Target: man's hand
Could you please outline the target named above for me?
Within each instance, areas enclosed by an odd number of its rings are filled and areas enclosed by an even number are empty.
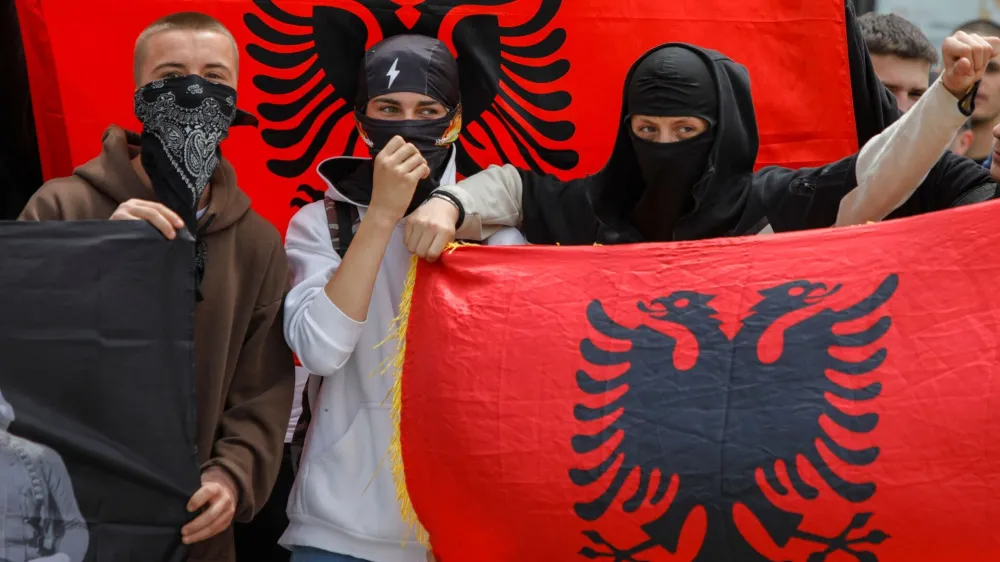
[[[211,467],[201,474],[202,487],[192,496],[187,505],[188,512],[195,512],[207,505],[208,507],[202,514],[181,529],[183,542],[188,545],[206,540],[222,532],[230,526],[235,513],[237,498],[237,489],[235,483],[225,470],[218,467]]]
[[[438,259],[448,244],[454,241],[456,232],[456,225],[459,215],[458,208],[449,201],[439,198],[431,198],[410,215],[407,220],[405,230],[405,242],[410,252],[420,257],[432,262]]]
[[[945,88],[957,98],[962,99],[982,77],[990,61],[1000,53],[1000,38],[992,37],[984,37],[959,31],[944,41],[942,48],[945,69],[941,79]]]
[[[175,239],[177,229],[185,227],[184,221],[174,212],[160,203],[137,199],[130,199],[119,206],[111,216],[109,220],[145,220],[154,226],[168,239]]]
[[[403,218],[411,202],[416,186],[420,180],[429,176],[430,170],[425,160],[415,146],[406,142],[399,136],[394,136],[374,160],[373,190],[369,212],[376,212],[386,217],[394,224]]]

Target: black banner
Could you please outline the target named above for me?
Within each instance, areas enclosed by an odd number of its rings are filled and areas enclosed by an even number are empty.
[[[185,559],[179,530],[190,518],[185,505],[200,483],[196,456],[193,327],[193,240],[167,241],[146,222],[79,221],[75,222],[22,223],[0,222],[0,521],[0,562],[58,561],[171,562]]]

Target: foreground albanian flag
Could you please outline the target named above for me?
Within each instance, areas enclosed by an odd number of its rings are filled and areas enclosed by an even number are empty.
[[[436,264],[418,264],[405,341],[405,359],[398,399],[403,473],[411,504],[443,562],[644,561],[741,561],[982,562],[1000,559],[1000,487],[1000,380],[997,376],[1000,323],[998,203],[870,226],[786,235],[663,245],[578,248],[459,248]]]
[[[466,176],[500,161],[570,179],[597,171],[606,163],[617,131],[624,78],[630,65],[644,51],[667,41],[687,41],[721,51],[750,68],[761,139],[759,165],[777,164],[795,167],[826,164],[857,150],[843,0],[460,0],[15,0],[24,39],[45,178],[62,176],[100,152],[102,131],[111,123],[138,129],[133,113],[132,53],[136,36],[150,23],[168,13],[194,9],[217,17],[233,32],[240,46],[239,105],[261,118],[261,129],[237,128],[223,146],[255,208],[282,231],[297,207],[322,197],[327,185],[315,170],[324,159],[345,154],[367,154],[358,139],[352,114],[358,66],[367,47],[388,36],[414,32],[439,38],[453,49],[460,67],[465,128],[458,144],[458,172]]]

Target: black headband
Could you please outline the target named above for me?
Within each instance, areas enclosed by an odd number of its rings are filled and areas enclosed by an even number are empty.
[[[398,35],[381,41],[366,52],[360,75],[356,108],[362,112],[370,99],[394,92],[410,92],[426,95],[451,108],[457,107],[460,102],[459,75],[457,62],[445,44],[437,39],[420,35]]]
[[[718,104],[717,87],[711,71],[706,61],[692,50],[677,46],[670,46],[653,53],[646,57],[636,69],[628,86],[627,96],[629,113],[654,116],[690,116],[703,118],[714,126],[718,120]]]

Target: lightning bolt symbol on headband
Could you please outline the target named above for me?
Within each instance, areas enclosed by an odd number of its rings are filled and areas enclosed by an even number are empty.
[[[394,61],[387,73],[386,76],[390,78],[388,86],[391,89],[393,83],[399,74],[399,71],[397,70],[398,58],[394,60]]]

